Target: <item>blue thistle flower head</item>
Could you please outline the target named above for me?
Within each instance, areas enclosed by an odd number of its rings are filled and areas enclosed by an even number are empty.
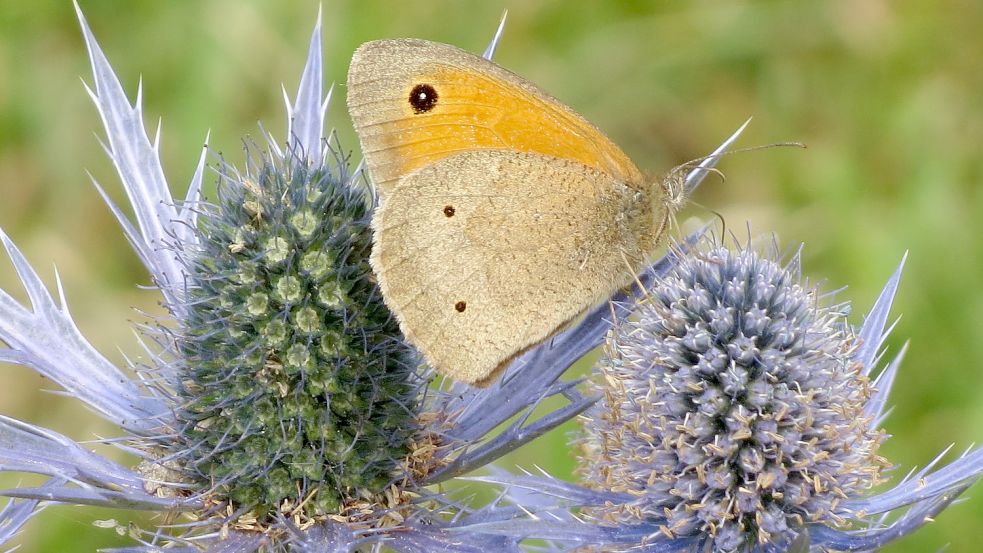
[[[876,454],[884,434],[873,427],[873,416],[864,412],[872,392],[861,363],[853,356],[859,344],[842,305],[825,306],[818,289],[800,284],[796,270],[747,249],[717,247],[689,256],[649,290],[632,317],[620,322],[609,336],[605,353],[599,364],[601,400],[585,414],[582,477],[596,487],[633,495],[634,501],[593,510],[593,516],[625,523],[658,520],[661,534],[674,538],[705,536],[713,551],[732,552],[758,544],[780,543],[812,523],[843,527],[847,521],[836,509],[844,499],[857,496],[879,482],[887,462]]]

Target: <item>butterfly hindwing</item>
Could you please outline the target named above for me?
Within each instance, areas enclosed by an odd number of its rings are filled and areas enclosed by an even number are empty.
[[[374,220],[375,241],[372,262],[388,305],[396,314],[405,333],[438,371],[472,383],[486,380],[521,351],[542,341],[587,308],[605,298],[613,287],[627,283],[631,278],[630,262],[635,267],[646,253],[634,238],[637,223],[650,215],[637,213],[627,218],[637,206],[626,186],[601,173],[574,162],[534,154],[495,150],[482,150],[449,156],[399,180],[379,207]]]

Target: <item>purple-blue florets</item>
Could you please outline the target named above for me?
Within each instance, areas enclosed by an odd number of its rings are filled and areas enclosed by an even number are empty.
[[[793,271],[752,251],[719,247],[684,258],[665,278],[656,282],[634,313],[611,331],[600,367],[603,397],[586,415],[582,473],[594,487],[634,495],[635,501],[593,509],[593,516],[620,522],[661,520],[660,532],[670,537],[711,536],[714,551],[736,551],[755,542],[764,544],[794,536],[797,528],[816,522],[839,527],[844,521],[835,513],[839,502],[878,483],[885,461],[876,453],[883,436],[863,413],[870,394],[869,381],[852,355],[858,343],[841,306],[824,307],[816,289],[801,285]]]

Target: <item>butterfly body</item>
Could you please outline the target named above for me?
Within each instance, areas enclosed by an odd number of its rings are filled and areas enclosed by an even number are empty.
[[[632,280],[633,271],[643,265],[663,233],[670,212],[664,189],[647,183],[638,169],[624,153],[589,122],[527,81],[491,62],[450,46],[412,39],[373,41],[355,51],[348,77],[348,103],[370,175],[378,192],[379,204],[373,216],[374,244],[371,262],[387,304],[396,315],[407,338],[417,346],[435,369],[456,379],[482,386],[495,378],[517,355],[537,344]]]

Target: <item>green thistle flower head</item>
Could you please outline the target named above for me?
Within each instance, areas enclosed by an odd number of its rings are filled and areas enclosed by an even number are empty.
[[[200,251],[191,264],[190,310],[180,342],[185,365],[179,390],[183,407],[177,413],[184,441],[175,455],[183,473],[200,484],[210,483],[207,501],[259,519],[292,509],[312,518],[335,513],[358,498],[375,496],[386,490],[409,451],[421,382],[413,353],[401,341],[398,328],[379,295],[367,260],[372,243],[366,196],[340,172],[270,155],[260,156],[244,174],[223,165],[217,205],[201,214]]]

